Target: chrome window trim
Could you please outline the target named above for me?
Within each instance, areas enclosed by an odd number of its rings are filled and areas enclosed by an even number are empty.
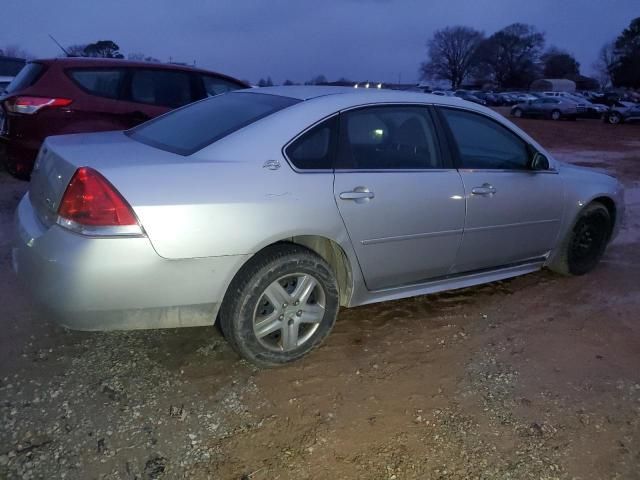
[[[294,137],[283,146],[281,153],[294,172],[302,174],[305,173],[331,173],[346,172],[350,173],[361,172],[366,172],[370,173],[377,172],[429,172],[457,170],[455,169],[365,169],[351,169],[347,170],[343,169],[300,169],[296,167],[286,154],[286,149],[300,137],[321,123],[339,115],[350,111],[368,107],[389,106],[402,106],[404,107],[411,106],[427,108],[436,104],[432,102],[422,103],[413,101],[411,102],[380,102],[361,104],[345,108],[324,117],[305,129]],[[437,130],[437,126],[434,121],[434,130]]]

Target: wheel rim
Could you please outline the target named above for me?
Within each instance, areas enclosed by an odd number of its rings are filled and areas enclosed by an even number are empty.
[[[517,108],[514,112],[515,117],[519,117],[518,118],[522,116],[522,111],[518,109]]]
[[[618,124],[620,119],[618,115],[614,114],[609,116],[609,123],[612,124]]]
[[[557,120],[560,118],[560,112],[556,111],[555,111],[553,112],[552,113],[552,119]]]
[[[598,260],[601,253],[607,237],[607,221],[602,215],[587,217],[579,223],[575,229],[569,252],[569,257],[570,263],[576,267],[581,268],[589,265]]]
[[[254,310],[253,321],[253,331],[260,344],[269,350],[281,352],[293,350],[307,343],[318,329],[324,317],[326,302],[326,295],[320,283],[313,275],[304,273],[294,273],[282,277],[271,283],[262,294]]]

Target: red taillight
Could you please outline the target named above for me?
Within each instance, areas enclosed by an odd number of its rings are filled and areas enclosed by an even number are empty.
[[[86,226],[93,227],[106,227],[138,225],[138,222],[130,206],[114,187],[99,172],[87,167],[81,167],[76,171],[67,188],[60,203],[58,214],[62,219]]]
[[[67,107],[73,102],[71,99],[63,98],[40,97],[26,96],[19,96],[5,100],[5,106],[8,111],[12,113],[32,114],[37,112],[43,108],[56,108]]]

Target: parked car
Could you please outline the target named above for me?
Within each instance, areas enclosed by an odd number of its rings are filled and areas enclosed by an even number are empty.
[[[609,175],[558,162],[536,142],[498,113],[457,98],[399,91],[307,86],[266,88],[232,92],[195,103],[127,131],[48,137],[39,153],[29,191],[18,205],[12,266],[50,316],[72,329],[101,330],[211,325],[217,320],[229,344],[243,357],[260,365],[279,365],[298,359],[316,347],[331,331],[339,308],[413,296],[489,282],[532,272],[546,266],[563,274],[581,275],[593,269],[619,228],[624,211],[622,185]]]
[[[512,108],[510,114],[515,117],[535,117],[548,118],[553,120],[568,119],[576,119],[578,115],[578,107],[575,102],[570,101],[566,99],[549,97],[545,97],[516,104]]]
[[[454,95],[466,101],[467,101],[482,105],[486,105],[487,103],[486,101],[474,95],[467,91],[463,90],[457,90]]]
[[[475,91],[471,93],[481,99],[485,101],[487,105],[496,106],[502,105],[502,100],[498,96],[491,92]]]
[[[19,72],[25,64],[25,60],[21,58],[9,57],[0,57],[0,96],[8,85]]]
[[[503,93],[498,93],[497,95],[501,100],[503,105],[507,105],[509,106],[514,105],[520,101],[514,96],[510,94],[502,92]]]
[[[0,93],[1,95],[9,84],[10,84],[14,77],[10,76],[4,76],[0,75]]]
[[[0,99],[0,141],[5,147],[5,164],[10,172],[19,177],[28,178],[39,148],[46,136],[61,134],[126,129],[173,109],[203,98],[228,91],[248,87],[243,82],[222,74],[183,66],[108,59],[63,58],[48,60],[36,60],[25,65]]]
[[[454,96],[454,92],[446,90],[435,90],[431,92],[431,94],[441,96]]]
[[[603,120],[607,123],[614,125],[622,123],[631,123],[640,121],[640,104],[634,104],[630,106],[613,107],[603,116]]]

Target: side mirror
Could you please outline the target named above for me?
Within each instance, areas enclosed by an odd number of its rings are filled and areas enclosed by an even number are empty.
[[[537,171],[544,170],[549,170],[550,166],[548,158],[544,155],[538,152],[533,155],[530,165],[531,170]]]

